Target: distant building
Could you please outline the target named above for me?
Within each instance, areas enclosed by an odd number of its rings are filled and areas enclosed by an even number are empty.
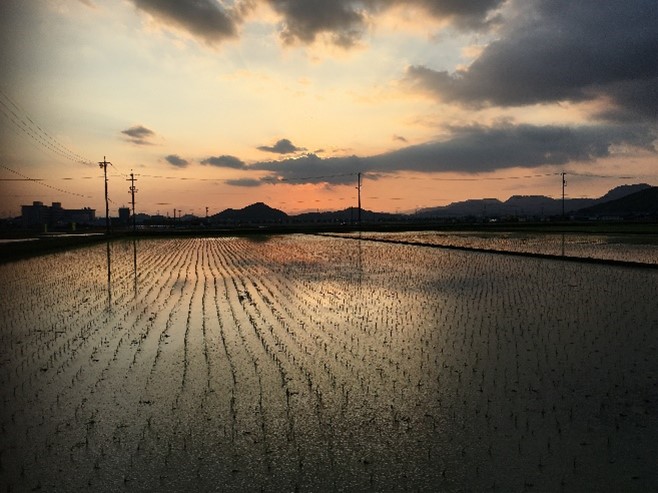
[[[51,206],[44,205],[41,201],[34,201],[32,205],[23,205],[21,219],[23,227],[29,228],[38,227],[57,227],[66,226],[70,224],[92,224],[95,220],[95,209],[86,208],[80,209],[64,209],[60,202],[53,202]]]
[[[127,207],[122,207],[118,209],[119,217],[119,223],[123,225],[128,225],[130,222],[130,216],[131,218],[130,209]]]

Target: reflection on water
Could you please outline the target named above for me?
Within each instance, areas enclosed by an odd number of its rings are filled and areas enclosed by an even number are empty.
[[[138,256],[137,239],[133,238],[130,245],[127,241],[118,243],[107,238],[106,247],[106,262],[107,284],[107,303],[108,311],[111,311],[113,300],[113,291],[119,290],[114,284],[118,282],[121,283],[121,278],[113,278],[113,271],[123,270],[122,265],[131,265],[132,275],[132,285],[133,297],[136,298],[138,294]],[[128,264],[130,257],[132,262]]]
[[[107,303],[108,311],[111,311],[112,301],[112,290],[111,267],[111,252],[110,241],[109,236],[106,242],[107,264],[107,292],[108,296],[107,299]]]
[[[0,427],[3,431],[0,490],[301,491],[655,491],[655,386],[658,306],[646,294],[658,291],[656,271],[547,261],[504,256],[449,252],[430,248],[310,236],[285,236],[260,244],[237,238],[139,240],[141,275],[137,275],[137,241],[124,240],[0,266],[1,348]]]
[[[137,271],[137,243],[136,238],[132,238],[133,248],[133,268],[134,290],[134,294],[136,297],[138,292]]]

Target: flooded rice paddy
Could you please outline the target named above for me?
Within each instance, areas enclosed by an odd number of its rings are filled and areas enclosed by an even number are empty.
[[[658,431],[658,270],[587,264],[324,237],[289,236],[254,239],[232,238],[121,241],[0,265],[1,490],[10,491],[141,491],[648,491],[657,489]]]
[[[431,231],[420,232],[378,233],[374,232],[357,234],[364,239],[381,239],[389,241],[399,241],[425,245],[446,246],[497,251],[617,261],[658,265],[658,236],[651,234],[594,234],[560,233],[491,232],[475,231],[453,232]],[[353,233],[345,236],[355,237]]]

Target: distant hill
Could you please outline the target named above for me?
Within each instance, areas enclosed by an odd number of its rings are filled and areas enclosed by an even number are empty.
[[[473,199],[452,203],[446,206],[419,210],[416,216],[425,218],[434,217],[440,218],[473,216],[478,217],[534,216],[541,217],[548,217],[562,214],[562,200],[544,196],[528,196],[516,195],[503,202],[497,199],[488,198],[482,199]],[[565,199],[565,212],[568,213],[597,203],[594,199]]]
[[[590,217],[648,217],[646,216],[658,217],[658,187],[648,187],[616,199],[604,202],[579,210],[578,215]]]
[[[230,208],[210,217],[210,221],[214,223],[247,224],[278,223],[283,223],[288,221],[289,217],[285,212],[271,207],[261,202],[258,202],[241,209],[234,209]]]
[[[359,216],[357,207],[351,207],[340,211],[307,213],[291,216],[291,220],[300,223],[353,223],[357,221]],[[379,213],[363,209],[361,211],[361,221],[374,222],[389,221],[397,219],[400,216],[387,213]]]
[[[516,195],[503,202],[497,199],[486,198],[482,199],[472,199],[453,203],[446,206],[422,209],[416,215],[423,218],[435,217],[439,218],[476,216],[477,217],[492,217],[527,216],[544,217],[557,216],[562,214],[562,200],[540,195],[525,196],[521,195]],[[649,184],[637,184],[633,185],[625,185],[614,188],[598,199],[578,198],[574,199],[566,198],[564,202],[564,212],[570,214],[577,211],[613,200],[622,198],[639,191],[651,188]]]
[[[649,184],[641,183],[642,184],[622,185],[612,189],[599,199],[598,199],[597,203],[609,202],[610,201],[617,200],[640,191],[652,188]]]
[[[357,221],[359,216],[357,208],[353,207],[338,211],[307,213],[291,216],[280,210],[271,207],[259,201],[242,209],[227,209],[210,217],[210,223],[229,224],[235,225],[240,224],[261,224],[306,223],[353,223]],[[361,213],[361,220],[365,222],[371,222],[390,221],[400,216],[391,214],[373,212],[362,208]]]

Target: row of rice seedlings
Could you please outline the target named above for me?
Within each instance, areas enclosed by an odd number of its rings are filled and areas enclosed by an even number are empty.
[[[528,297],[525,292],[517,291],[518,299],[512,299],[506,307],[503,301],[503,310],[496,309],[495,302],[490,310],[485,310],[486,317],[498,313],[511,313],[507,321],[503,320],[502,327],[498,327],[499,320],[491,327],[499,329],[512,324],[518,324],[511,333],[505,331],[507,337],[511,337],[512,347],[507,349],[512,349],[516,368],[514,369],[516,386],[512,389],[514,393],[519,392],[531,395],[539,393],[546,394],[545,389],[537,392],[536,381],[543,387],[542,376],[562,369],[561,380],[553,380],[553,386],[564,387],[563,381],[583,380],[578,373],[581,367],[586,367],[592,364],[592,359],[600,357],[600,362],[593,366],[606,367],[606,356],[597,354],[604,348],[608,351],[615,347],[616,339],[619,330],[624,328],[624,324],[619,325],[611,324],[608,320],[628,319],[628,315],[618,313],[619,308],[611,307],[607,319],[607,323],[600,327],[587,321],[600,319],[602,315],[586,311],[588,307],[595,306],[581,301],[570,301],[568,297],[563,298],[553,303],[534,304],[530,304],[533,308],[530,316],[526,315],[527,310],[521,308],[529,304],[523,300]],[[550,361],[549,356],[556,355],[564,356],[563,345],[568,344],[585,350],[590,344],[593,348],[586,358],[582,354],[576,354],[575,358],[567,357],[573,368],[572,374],[564,374],[564,365],[558,362]],[[568,322],[566,330],[552,332],[545,329],[560,329],[560,320],[551,320],[551,315],[560,313]],[[643,332],[639,334],[638,340],[646,340],[647,321],[652,319],[639,317],[638,320],[645,320],[639,326]],[[559,270],[556,277],[559,283],[553,287],[556,293],[567,296],[570,291],[566,291],[561,285]],[[543,293],[536,298],[546,297],[547,288],[550,294],[551,289],[545,284],[537,285],[539,293]],[[548,314],[547,319],[540,324],[533,320],[537,314]],[[484,275],[473,275],[473,284],[482,285]],[[479,300],[472,308],[468,308],[467,312],[478,311],[484,300]],[[525,318],[532,321],[531,331],[521,322],[515,322]],[[548,414],[548,408],[543,404],[537,411],[543,417]],[[469,343],[466,354],[474,354],[469,340],[474,336],[471,332],[471,337],[464,340]],[[610,335],[614,335],[614,341],[596,340]],[[559,338],[566,333],[571,342]],[[538,263],[543,266],[555,266],[555,263]],[[549,335],[553,335],[557,332],[558,337],[553,337],[553,341],[549,341]],[[491,299],[496,300],[499,293],[493,294]],[[501,293],[508,292],[509,288],[505,290],[496,289]],[[451,348],[453,352],[459,350],[459,346]],[[576,336],[580,336],[579,342],[572,339]],[[464,324],[464,328],[468,329],[471,323]],[[589,376],[595,382],[598,376]],[[592,338],[591,331],[596,332],[596,336]],[[506,382],[508,373],[506,366],[505,370]],[[535,287],[531,281],[528,286]],[[556,389],[563,392],[563,387]],[[578,316],[573,322],[574,314]],[[646,304],[639,303],[644,306],[646,312]],[[522,307],[514,313],[514,309]],[[460,378],[462,372],[457,371]],[[511,281],[509,287],[514,287]],[[534,363],[536,370],[532,371]],[[477,367],[472,370],[477,373]],[[605,405],[602,400],[599,405]],[[525,273],[523,278],[528,278]],[[621,272],[612,270],[609,272]],[[520,282],[517,286],[523,286]],[[519,380],[523,383],[519,386]],[[572,400],[576,396],[570,396]],[[516,278],[509,280],[516,281]],[[532,383],[536,388],[531,387]],[[587,381],[587,377],[583,379]]]
[[[121,325],[117,326],[117,330],[104,331],[105,335],[101,336],[100,345],[93,342],[101,328],[107,324],[109,320],[92,319],[87,323],[82,323],[75,317],[70,317],[67,321],[68,329],[75,333],[75,327],[81,327],[82,331],[76,334],[74,338],[66,338],[66,352],[67,358],[64,362],[64,366],[57,366],[56,378],[52,377],[48,381],[47,386],[41,390],[35,387],[35,395],[39,395],[38,401],[45,403],[51,398],[56,399],[57,406],[50,405],[51,413],[57,412],[61,413],[60,409],[65,409],[69,401],[66,394],[75,395],[80,393],[85,381],[89,384],[96,375],[91,392],[98,386],[99,382],[103,380],[103,373],[107,370],[109,363],[101,373],[100,378],[97,371],[89,371],[89,369],[102,367],[100,359],[108,352],[99,348],[109,346],[112,338],[115,334],[124,334]],[[69,392],[62,388],[60,382],[65,381],[64,370],[75,361],[78,366],[68,386]],[[91,366],[83,355],[82,348],[89,347],[85,352],[90,351]],[[80,403],[74,406],[76,419],[80,413]],[[55,398],[51,390],[61,388]],[[47,367],[43,372],[44,376],[51,373]],[[71,349],[71,341],[79,343]],[[57,427],[66,420],[61,420],[57,423]],[[115,275],[115,279],[121,279],[122,276]],[[84,284],[79,284],[79,288],[84,288]],[[121,343],[121,338],[114,355]],[[70,299],[66,305],[71,306]]]
[[[60,404],[60,393],[57,387],[63,382],[69,381],[65,373],[69,373],[71,387],[75,382],[84,378],[85,373],[82,367],[67,369],[75,364],[76,360],[83,351],[83,343],[78,340],[94,332],[93,325],[95,317],[90,318],[83,313],[76,313],[74,308],[77,302],[78,293],[88,290],[89,277],[84,270],[78,267],[64,271],[78,273],[78,290],[72,289],[68,286],[58,286],[52,290],[57,304],[52,308],[55,315],[62,309],[73,313],[65,317],[60,329],[54,331],[57,337],[39,341],[30,340],[28,335],[25,341],[35,348],[38,354],[49,357],[38,360],[22,358],[14,361],[16,370],[20,361],[22,373],[16,375],[15,382],[28,375],[27,379],[23,378],[21,385],[22,394],[13,397],[6,409],[13,408],[24,415],[27,424],[25,428],[26,434],[42,435],[53,428],[52,413],[56,411]],[[18,437],[21,441],[14,445],[17,450],[17,457],[24,457],[29,451],[24,445],[30,442],[26,437]],[[31,322],[40,328],[44,315],[48,314],[47,310],[39,309],[30,311],[33,315]],[[40,272],[45,285],[54,284],[51,279],[57,279],[55,270]],[[38,303],[45,302],[48,307],[53,297],[45,296]],[[15,291],[14,295],[19,299],[21,291]],[[32,378],[32,375],[39,375],[39,378]],[[20,424],[16,423],[16,428],[20,429]],[[63,257],[58,257],[61,264]]]
[[[311,374],[309,366],[303,363],[307,359],[298,346],[293,340],[284,341],[285,336],[290,334],[290,328],[283,328],[287,321],[280,316],[274,316],[271,310],[275,309],[276,300],[263,295],[264,286],[258,287],[251,271],[253,266],[237,267],[233,278],[239,298],[261,347],[269,357],[269,361],[258,366],[276,366],[276,371],[280,376],[280,384],[270,387],[267,393],[268,401],[274,409],[269,410],[271,423],[276,424],[275,418],[282,413],[274,404],[285,396],[285,418],[288,422],[287,427],[281,428],[277,426],[271,442],[278,462],[292,461],[291,444],[294,448],[295,461],[299,468],[288,472],[288,483],[306,488],[319,486],[317,466],[311,469],[303,465],[309,463],[316,464],[326,462],[331,469],[333,463],[331,443],[325,435],[323,411],[323,380],[321,368]],[[259,278],[264,278],[264,284],[269,284],[269,277],[260,268],[256,268]],[[327,456],[324,460],[318,459],[318,455]]]
[[[522,358],[524,357],[523,350],[528,349],[537,353],[542,346],[544,337],[548,338],[548,336],[544,333],[549,331],[540,331],[538,325],[534,327],[534,330],[526,330],[522,325],[512,333],[514,340],[514,346],[513,346],[516,362],[516,369],[512,368],[515,372],[517,377],[516,381],[518,384],[518,379],[519,373],[528,374],[526,367],[524,370],[524,365],[531,361],[526,358],[526,362],[524,363]],[[455,345],[461,343],[461,351],[465,354],[472,354],[474,336],[472,332],[470,337],[463,336],[461,339],[453,339],[451,350],[460,349],[460,346]],[[504,312],[510,310],[519,309],[519,314],[521,314],[528,311],[520,307],[527,305],[527,301],[524,301],[524,293],[517,292],[515,293],[516,299],[512,298],[509,302],[509,307],[502,306]],[[459,291],[464,295],[468,295],[468,290],[477,289],[477,286],[481,285],[482,276],[478,276],[474,274],[471,274],[473,281],[472,286],[464,285]],[[482,374],[476,375],[479,380],[478,387],[482,390],[484,375]],[[524,340],[531,341],[531,343],[522,348],[519,348],[519,340]],[[473,364],[477,367],[479,364],[480,357],[476,351],[475,361],[468,364]],[[465,372],[461,371],[456,366],[456,371],[458,379],[462,379],[462,374],[466,376]],[[464,324],[466,329],[471,322],[468,321],[468,314],[471,309],[466,310],[466,320]],[[524,389],[520,389],[526,391],[531,394],[535,394],[529,385]],[[535,373],[539,375],[541,380],[541,371],[534,361],[536,367],[538,368]],[[491,351],[491,338],[485,348],[490,348],[486,350]],[[547,310],[554,310],[555,306],[547,305]],[[543,359],[547,362],[548,355],[547,353],[543,354]],[[539,285],[539,292],[542,292],[545,286]],[[567,307],[567,311],[571,309],[577,309],[577,307]],[[460,255],[461,258],[473,258],[466,256]],[[560,341],[555,341],[554,344],[561,344]],[[509,375],[509,369],[506,369],[506,375]],[[476,374],[480,373],[479,369],[476,368]],[[532,373],[530,373],[528,378],[532,379]],[[545,416],[546,414],[546,409],[542,409]],[[482,327],[478,330],[482,335]],[[553,353],[558,349],[553,347]],[[451,325],[455,326],[455,322],[451,322]],[[481,258],[487,259],[489,257],[485,256]],[[458,330],[461,323],[456,326]],[[582,332],[574,332],[580,335]],[[539,312],[543,313],[543,308]],[[518,388],[513,390],[518,392]],[[560,289],[559,285],[555,288]],[[618,326],[615,330],[619,331]],[[643,338],[647,337],[645,331],[645,335]],[[503,272],[499,273],[504,276]],[[497,308],[498,312],[501,308]],[[537,411],[541,413],[541,409]],[[505,267],[503,264],[503,270]],[[496,308],[494,305],[492,308]],[[459,315],[461,318],[463,315]],[[576,329],[578,324],[576,323]],[[641,306],[646,306],[646,304]],[[516,420],[518,423],[518,418]]]
[[[311,323],[309,326],[309,331],[311,330],[316,331],[321,333],[325,330],[322,325],[315,323]],[[313,381],[317,383],[313,384],[316,385],[322,381],[320,376],[322,372],[317,372],[317,371],[312,374]],[[332,388],[328,388],[326,394],[326,395],[330,396],[332,392]],[[268,247],[268,251],[270,251],[272,247],[270,244]],[[251,280],[252,278],[248,276],[242,276]],[[335,420],[332,424],[332,427],[336,425]],[[288,297],[284,296],[281,298],[282,300]],[[356,380],[356,375],[352,377]],[[326,351],[326,342],[324,345]],[[327,420],[326,416],[324,419]],[[300,304],[303,305],[303,303]]]
[[[155,484],[175,488],[219,484],[232,488],[318,486],[305,472],[316,468],[334,488],[480,489],[575,488],[585,485],[645,486],[651,483],[646,460],[624,452],[631,442],[640,450],[650,451],[650,438],[642,426],[651,426],[651,371],[655,369],[655,306],[621,288],[629,279],[645,287],[657,285],[654,273],[587,266],[583,268],[533,260],[494,257],[478,254],[441,252],[390,245],[360,245],[333,239],[296,237],[255,244],[235,239],[144,242],[138,292],[131,283],[131,262],[115,261],[115,305],[96,319],[112,332],[87,331],[87,343],[73,355],[73,381],[52,380],[52,396],[33,403],[34,418],[14,425],[27,441],[36,444],[31,455],[14,440],[12,462],[2,453],[0,462],[10,471],[2,486],[18,485],[31,467],[34,486],[73,486],[109,484],[139,488]],[[37,466],[48,459],[57,467],[75,467],[80,474],[70,477]],[[52,455],[63,446],[70,450],[69,464]],[[57,415],[57,432],[47,434],[49,414]],[[162,334],[169,330],[177,345],[162,343]],[[331,467],[327,466],[321,447],[329,447]],[[33,396],[33,380],[25,388]],[[609,469],[620,474],[611,481]]]
[[[106,386],[106,394],[114,396],[120,395],[121,399],[114,398],[112,404],[118,408],[132,406],[133,411],[114,421],[111,437],[115,444],[121,448],[123,459],[123,479],[126,484],[134,486],[151,470],[146,464],[155,463],[159,466],[166,461],[172,449],[171,428],[176,413],[172,409],[172,393],[166,391],[176,387],[176,377],[181,374],[162,362],[164,347],[169,340],[166,330],[171,330],[172,320],[178,316],[180,297],[170,295],[181,292],[181,270],[188,268],[189,256],[186,250],[171,250],[171,244],[166,242],[157,245],[164,247],[155,252],[146,252],[145,259],[153,258],[151,270],[141,283],[135,304],[137,316],[133,321],[134,332],[130,337],[130,347],[119,356],[119,360],[125,362],[114,365]],[[130,285],[125,285],[125,291],[130,292]],[[163,270],[167,275],[161,276]]]

